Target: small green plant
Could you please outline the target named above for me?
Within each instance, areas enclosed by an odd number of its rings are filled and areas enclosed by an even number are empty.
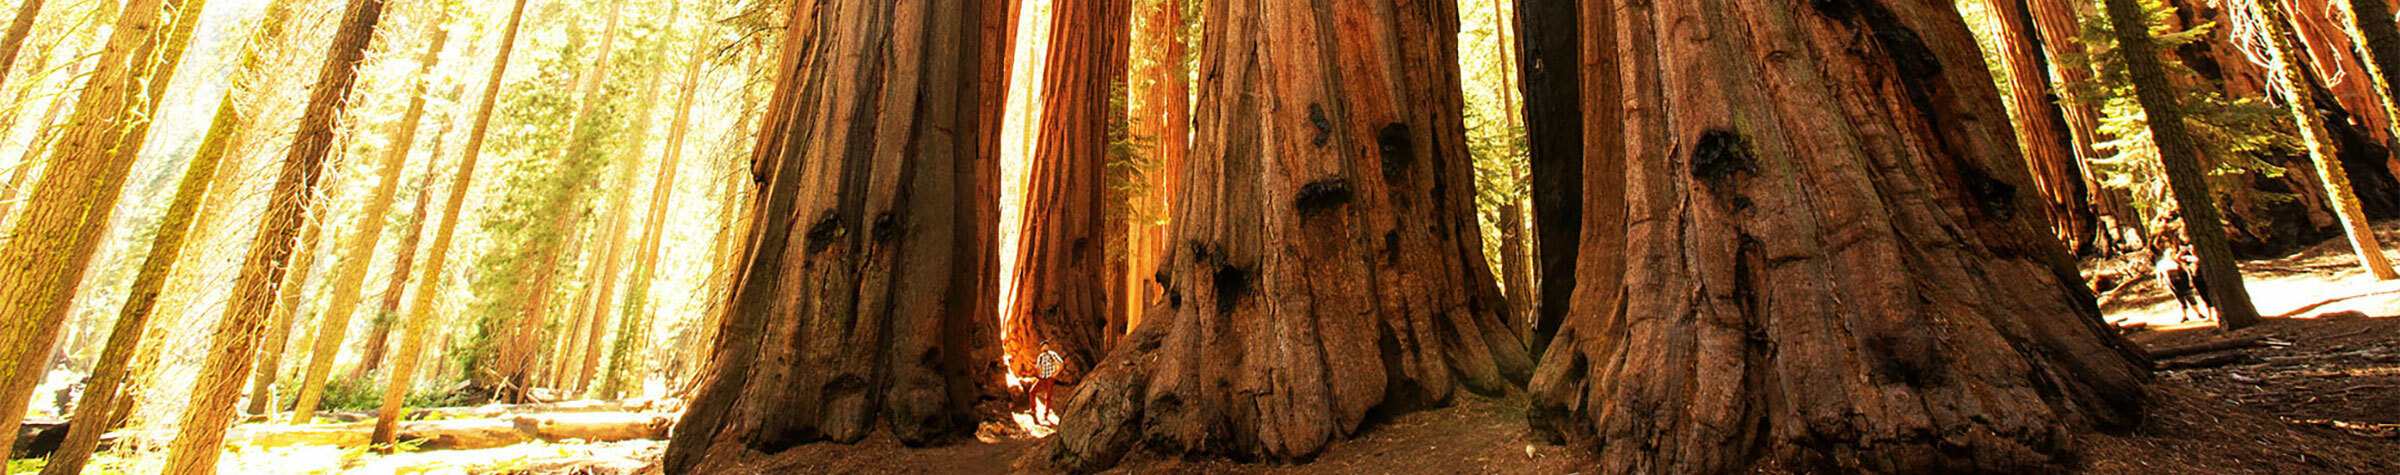
[[[37,473],[45,467],[46,463],[46,459],[33,458],[27,459],[12,459],[7,461],[7,474],[10,475],[30,473]]]

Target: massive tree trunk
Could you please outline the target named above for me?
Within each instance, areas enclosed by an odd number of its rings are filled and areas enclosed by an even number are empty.
[[[433,307],[444,282],[443,275],[466,195],[470,191],[477,164],[522,22],[523,12],[528,0],[516,0],[502,33],[502,37],[459,163],[450,184],[442,222],[437,226],[421,278],[404,322],[404,332],[387,379],[372,441],[387,447],[393,442],[399,420],[404,416],[404,399],[413,382],[431,319],[437,318]]]
[[[235,282],[226,315],[216,326],[210,352],[191,390],[192,402],[183,415],[166,464],[166,474],[213,474],[236,400],[243,394],[243,374],[249,374],[258,337],[264,326],[275,294],[287,269],[282,265],[292,257],[293,239],[312,208],[314,190],[332,146],[337,115],[343,110],[384,7],[382,0],[351,0],[328,49],[297,132],[239,278]]]
[[[189,35],[162,35],[160,29],[166,8],[182,9],[187,0],[134,0],[126,5],[108,40],[45,169],[26,197],[26,205],[0,252],[0,301],[0,446],[12,445],[33,391],[47,371],[53,345],[79,287],[101,242],[148,126],[147,116],[157,107],[141,89],[163,90],[170,81],[175,64]]]
[[[1541,355],[1564,321],[1576,282],[1575,272],[1581,216],[1583,149],[1583,108],[1579,106],[1582,62],[1578,32],[1579,2],[1528,0],[1516,0],[1516,23],[1520,45],[1517,61],[1525,103],[1526,129],[1534,217],[1536,254],[1539,259],[1539,301],[1529,338],[1530,355]]]
[[[1992,17],[1987,19],[1997,31],[1995,55],[2008,79],[2009,89],[2003,92],[2012,98],[2015,106],[2008,111],[2035,187],[2052,227],[2051,232],[2075,254],[2083,254],[2093,235],[2093,219],[2086,191],[2084,174],[2064,120],[2064,115],[2049,93],[2053,88],[2047,77],[2050,68],[2024,0],[1985,0]]]
[[[2050,236],[1991,82],[1969,33],[1949,3],[1875,0],[1821,1],[1709,0],[1693,2],[1622,2],[1584,13],[1584,34],[1611,38],[1588,73],[1622,77],[1621,91],[1586,91],[1585,107],[1623,115],[1623,120],[1586,129],[1621,133],[1623,162],[1595,160],[1586,168],[1587,206],[1624,205],[1622,216],[1586,215],[1582,265],[1570,320],[1531,385],[1536,430],[1597,452],[1604,473],[2019,471],[2056,464],[2077,431],[2126,425],[2137,419],[2146,371],[2131,348],[2106,330],[2067,253]],[[1621,266],[1591,257],[1623,251]]]
[[[1060,430],[1046,450],[1049,461],[1069,470],[1096,470],[1113,465],[1137,446],[1172,454],[1210,453],[1278,459],[1306,458],[1357,432],[1370,414],[1389,415],[1446,402],[1460,387],[1497,394],[1528,375],[1532,364],[1519,337],[1504,324],[1505,306],[1481,253],[1464,132],[1456,49],[1457,11],[1449,2],[1406,3],[1389,8],[1353,3],[1328,5],[1289,0],[1209,1],[1204,16],[1203,91],[1195,144],[1172,225],[1173,250],[1165,265],[1166,300],[1094,370],[1065,406]]]
[[[2389,75],[2400,71],[2400,25],[2395,24],[2392,6],[2384,0],[2339,0],[2349,15],[2340,25],[2360,54],[2376,107],[2392,120],[2383,132],[2386,137],[2400,138],[2400,87],[2400,81],[2396,81]]]
[[[2273,57],[2275,73],[2271,77],[2281,91],[2301,136],[2316,164],[2322,184],[2362,266],[2378,280],[2400,279],[2400,275],[2386,257],[2350,184],[2333,137],[2329,136],[2318,112],[2310,81],[2300,63],[2302,50],[2293,45],[2286,16],[2281,5],[2262,0],[2240,0],[2260,18],[2259,24]],[[2237,328],[2255,324],[2254,315],[2235,313],[2221,316],[2226,325]]]
[[[753,161],[761,186],[742,280],[700,387],[664,458],[668,473],[704,473],[751,450],[770,452],[812,441],[855,442],[882,428],[909,445],[929,443],[974,430],[977,406],[1003,396],[993,305],[973,297],[990,295],[993,225],[976,201],[991,198],[997,163],[979,155],[991,130],[980,122],[999,101],[982,101],[986,41],[998,41],[988,23],[1003,17],[988,4],[954,0],[848,0],[830,2],[785,30],[785,42],[800,53],[786,57]]]
[[[447,18],[443,16],[427,25],[431,31],[427,50],[419,58],[421,66],[407,106],[396,124],[379,166],[378,180],[366,197],[366,203],[347,232],[342,261],[333,275],[330,303],[319,314],[318,329],[292,418],[293,423],[309,423],[313,417],[323,393],[323,388],[347,339],[347,330],[384,233],[383,228],[406,167],[426,102],[425,92],[448,39]]]
[[[1118,245],[1107,220],[1118,197],[1110,182],[1112,122],[1124,118],[1123,103],[1110,98],[1124,92],[1130,0],[1059,0],[1055,5],[1045,69],[1039,143],[1030,164],[1015,282],[1015,300],[1008,315],[1006,351],[1018,376],[1032,377],[1042,341],[1066,359],[1064,381],[1075,382],[1107,352],[1116,337],[1107,332],[1116,317],[1110,311],[1109,259],[1111,246]]]

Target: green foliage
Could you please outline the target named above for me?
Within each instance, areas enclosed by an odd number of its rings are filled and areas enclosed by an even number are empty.
[[[2242,176],[2280,177],[2286,170],[2261,158],[2302,155],[2302,145],[2283,108],[2250,98],[2230,98],[2219,92],[2222,88],[2196,79],[2200,76],[2169,52],[2181,46],[2205,40],[2213,24],[2204,24],[2178,31],[2169,23],[2176,11],[2158,0],[2141,0],[2158,50],[2151,53],[2160,56],[2171,75],[2192,79],[2189,86],[2175,91],[2207,172],[2212,193],[2220,202],[2232,191],[2246,185]],[[2105,187],[2129,190],[2146,221],[2154,221],[2171,210],[2172,202],[2147,118],[2135,97],[2133,84],[2106,19],[2095,16],[2083,19],[2080,42],[2096,54],[2064,58],[2060,67],[2094,68],[2098,73],[2091,81],[2067,85],[2072,96],[2102,108],[2100,134],[2114,138],[2094,145],[2109,155],[2087,161]],[[2264,200],[2293,200],[2293,195],[2259,192]]]
[[[46,466],[46,459],[32,458],[27,459],[11,459],[7,461],[7,474],[12,475],[18,474],[37,473]]]
[[[1496,271],[1502,270],[1502,246],[1501,213],[1506,205],[1523,201],[1530,192],[1528,143],[1525,129],[1517,119],[1521,104],[1512,100],[1517,72],[1514,59],[1503,54],[1514,49],[1502,48],[1502,42],[1513,42],[1513,28],[1502,28],[1502,22],[1496,20],[1493,5],[1477,4],[1461,9],[1460,53],[1467,145],[1473,167],[1476,194],[1474,199],[1487,264]]]
[[[381,399],[384,387],[378,384],[371,378],[339,377],[326,382],[320,402],[320,410],[333,411],[361,411],[381,408]]]
[[[1158,171],[1160,163],[1155,157],[1155,137],[1136,136],[1132,131],[1136,121],[1141,120],[1128,114],[1116,115],[1107,123],[1107,137],[1105,173],[1109,203],[1104,215],[1123,219],[1127,223],[1159,224],[1165,217],[1162,210],[1151,204],[1148,176]],[[1111,81],[1108,110],[1115,111],[1127,110],[1128,96],[1124,81]]]

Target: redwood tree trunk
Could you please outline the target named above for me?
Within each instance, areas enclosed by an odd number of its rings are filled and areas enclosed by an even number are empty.
[[[1586,92],[1585,107],[1622,114],[1623,162],[1587,166],[1587,205],[1624,203],[1622,218],[1586,215],[1584,259],[1571,317],[1531,384],[1536,429],[1598,453],[1604,473],[2019,471],[2053,464],[2079,430],[2128,424],[2136,419],[2147,371],[2130,348],[2105,328],[2068,255],[2052,238],[1977,48],[1955,9],[1947,3],[1882,0],[1704,0],[1689,2],[1617,2],[1584,15],[1584,34],[1620,38],[1588,72],[1623,77],[1619,93]],[[1589,256],[1614,250],[1626,253],[1620,267]]]
[[[2061,111],[2049,93],[2054,88],[2046,76],[2050,68],[2024,0],[1986,0],[1997,36],[1995,53],[2009,82],[2009,89],[2002,92],[2012,98],[2016,107],[2008,111],[2035,187],[2052,227],[2051,232],[2074,253],[2081,254],[2092,238],[2093,220],[2084,184],[2084,177]]]
[[[1582,81],[1578,19],[1580,2],[1531,0],[1517,0],[1515,11],[1519,43],[1517,64],[1522,78],[1520,85],[1525,102],[1526,129],[1535,233],[1533,237],[1539,268],[1539,301],[1528,341],[1531,355],[1541,355],[1563,322],[1576,281],[1574,271],[1577,260],[1582,194],[1583,124],[1579,87]]]
[[[1016,375],[1033,377],[1033,364],[1045,341],[1066,360],[1061,380],[1072,385],[1106,353],[1115,339],[1107,329],[1122,322],[1110,310],[1111,287],[1111,247],[1121,245],[1107,219],[1117,198],[1110,185],[1111,122],[1125,117],[1124,102],[1110,100],[1112,94],[1122,94],[1125,74],[1130,0],[1060,0],[1055,4],[1044,79],[1039,145],[1030,163],[1013,303],[1006,323],[1008,339],[1004,344]]]
[[[1063,409],[1063,424],[1045,450],[1050,462],[1075,472],[1107,468],[1137,446],[1172,454],[1211,453],[1277,459],[1307,458],[1358,432],[1369,413],[1392,414],[1446,402],[1459,387],[1497,394],[1530,373],[1522,341],[1503,323],[1504,303],[1480,252],[1456,61],[1457,12],[1455,3],[1327,4],[1290,0],[1208,1],[1204,14],[1203,93],[1192,153],[1172,222],[1174,246],[1164,265],[1167,298],[1088,377]]]
[[[984,54],[991,54],[996,10],[965,0],[832,0],[785,30],[785,42],[798,53],[786,57],[753,161],[760,183],[747,261],[698,394],[682,418],[664,459],[667,473],[706,473],[750,450],[769,452],[812,441],[854,442],[884,428],[906,444],[925,444],[975,429],[975,407],[1002,396],[992,305],[974,297],[990,295],[993,224],[976,203],[992,197],[995,164],[980,155],[988,128],[979,120],[1000,101],[981,101]]]

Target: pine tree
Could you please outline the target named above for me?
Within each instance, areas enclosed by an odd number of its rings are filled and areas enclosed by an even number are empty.
[[[165,11],[185,11],[186,0],[133,0],[126,4],[78,99],[73,114],[40,177],[27,195],[24,209],[5,245],[0,246],[0,297],[0,386],[0,446],[12,445],[34,389],[47,370],[54,341],[101,241],[142,141],[128,139],[141,137],[148,111],[156,108],[139,89],[145,84],[158,89],[170,82],[174,59],[179,59],[187,34],[174,39],[157,31],[163,26],[170,27]]]
[[[1111,256],[1122,242],[1109,220],[1118,197],[1110,179],[1114,126],[1126,116],[1122,99],[1126,63],[1130,0],[1059,0],[1055,5],[1044,80],[1039,144],[1030,164],[1014,289],[1015,298],[1008,316],[1006,350],[1018,376],[1031,376],[1041,343],[1047,341],[1073,370],[1060,377],[1069,386],[1106,353],[1117,336],[1107,331],[1124,323],[1110,300]]]
[[[478,161],[522,22],[526,0],[516,0],[504,28],[497,53],[456,171],[449,185],[450,194],[445,204],[443,221],[437,226],[417,289],[405,319],[401,343],[395,353],[371,441],[388,449],[394,441],[398,422],[405,415],[404,399],[413,383],[431,320],[438,317],[434,305],[442,289],[443,277],[458,222]]]
[[[2288,19],[2281,5],[2258,0],[2242,0],[2242,6],[2258,15],[2258,26],[2274,58],[2271,80],[2283,94],[2283,98],[2316,165],[2322,184],[2362,266],[2378,280],[2400,279],[2400,275],[2386,257],[2358,200],[2333,142],[2317,112],[2318,106],[2301,62],[2304,51],[2293,45]],[[2255,324],[2255,312],[2225,311],[2220,307],[2220,320],[2229,328],[2240,328]],[[2208,273],[2213,284],[2220,274]]]
[[[342,243],[344,259],[335,267],[329,304],[318,316],[317,334],[291,420],[295,423],[309,423],[313,418],[341,348],[347,341],[347,330],[384,233],[383,228],[413,147],[427,100],[426,89],[448,40],[447,15],[439,15],[428,26],[430,37],[425,52],[419,57],[420,69],[405,110],[395,124],[378,169],[377,179],[353,225],[346,229],[349,237]]]

